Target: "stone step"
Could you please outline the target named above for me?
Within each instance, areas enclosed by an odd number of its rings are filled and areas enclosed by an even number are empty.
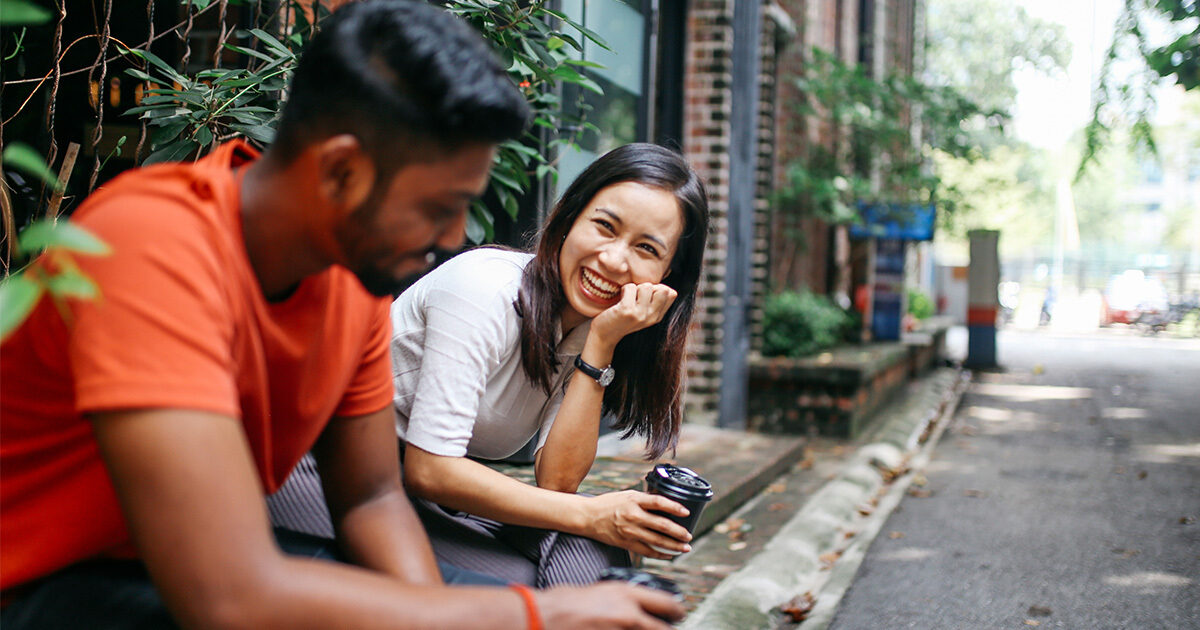
[[[714,498],[702,514],[694,535],[705,533],[800,460],[806,439],[800,437],[753,434],[740,431],[685,424],[674,455],[657,460],[691,468],[714,486]],[[640,440],[618,441],[614,438],[604,442],[587,477],[578,490],[583,493],[596,494],[627,489],[642,489],[644,476],[655,464],[642,459]],[[489,464],[494,468],[527,483],[534,483],[533,467],[528,465]]]

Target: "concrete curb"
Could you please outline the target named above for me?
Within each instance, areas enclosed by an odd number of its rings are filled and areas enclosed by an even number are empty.
[[[724,580],[680,626],[685,629],[708,630],[743,630],[779,627],[784,621],[779,608],[794,597],[813,592],[817,601],[802,629],[826,627],[871,543],[913,479],[914,452],[923,465],[961,397],[966,381],[959,370],[943,369],[928,377],[928,388],[917,393],[892,417],[887,419],[849,459],[835,478],[819,488],[755,558]],[[923,435],[929,438],[921,445]]]

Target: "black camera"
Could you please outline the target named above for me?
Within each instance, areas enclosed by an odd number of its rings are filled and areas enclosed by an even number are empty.
[[[656,576],[645,571],[631,568],[613,567],[604,570],[599,577],[599,581],[620,581],[661,591],[669,594],[678,599],[682,599],[682,594],[680,589],[674,581],[661,577]]]

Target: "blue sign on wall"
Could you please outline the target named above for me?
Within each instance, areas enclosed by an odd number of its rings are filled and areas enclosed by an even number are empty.
[[[877,340],[899,340],[901,336],[904,304],[905,242],[898,239],[881,239],[877,241],[873,308],[871,325],[873,338]]]
[[[851,238],[860,239],[873,237],[883,239],[926,241],[933,239],[936,210],[934,204],[874,203],[858,202],[858,208],[863,223],[850,225],[849,234]]]

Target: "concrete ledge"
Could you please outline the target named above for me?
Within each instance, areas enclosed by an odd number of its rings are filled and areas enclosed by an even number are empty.
[[[868,442],[850,455],[836,476],[817,490],[756,555],[721,582],[682,624],[683,628],[702,630],[748,630],[779,627],[784,622],[780,607],[794,597],[809,592],[816,594],[833,574],[841,575],[847,572],[830,559],[865,550],[895,503],[884,500],[912,478],[905,464],[919,448],[927,429],[950,413],[961,394],[959,371],[944,368],[915,386],[904,398],[883,411],[883,423],[871,435]],[[835,597],[817,598],[823,615],[831,615]]]
[[[674,458],[662,460],[693,468],[714,486],[714,499],[704,510],[694,534],[699,536],[718,523],[800,460],[806,439],[798,437],[770,436],[689,424],[685,424]],[[628,489],[642,489],[644,476],[655,464],[642,459],[640,440],[616,442],[610,439],[604,449],[607,455],[597,457],[579,491],[588,494],[597,494]],[[490,467],[526,483],[535,484],[532,465],[487,462]]]

